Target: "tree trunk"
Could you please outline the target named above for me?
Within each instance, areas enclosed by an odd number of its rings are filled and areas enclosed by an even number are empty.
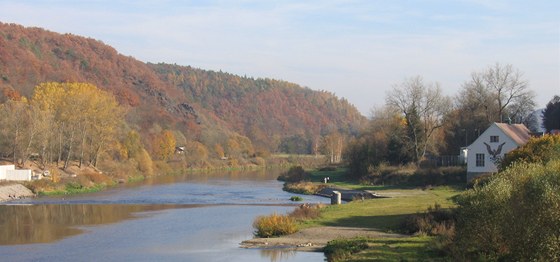
[[[70,135],[68,151],[66,157],[66,159],[63,168],[65,170],[67,169],[70,159],[72,151],[73,145],[74,134],[75,132],[73,128],[72,129]]]
[[[83,125],[82,130],[82,137],[80,153],[79,166],[81,168],[83,163],[84,151],[85,144],[86,130],[85,125]]]

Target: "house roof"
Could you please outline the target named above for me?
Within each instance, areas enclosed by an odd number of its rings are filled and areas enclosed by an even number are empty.
[[[530,132],[526,126],[522,124],[515,124],[499,123],[495,123],[503,132],[511,138],[519,145],[524,145],[530,138]]]

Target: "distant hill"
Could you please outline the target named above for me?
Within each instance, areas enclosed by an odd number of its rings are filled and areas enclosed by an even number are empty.
[[[0,103],[11,97],[23,96],[30,97],[35,86],[41,82],[64,81],[88,82],[113,93],[121,104],[128,108],[127,120],[129,125],[147,138],[150,129],[161,128],[179,131],[188,141],[196,141],[210,147],[216,144],[225,144],[228,136],[244,136],[249,138],[255,147],[273,152],[278,150],[283,141],[296,137],[308,143],[332,132],[351,134],[357,132],[366,120],[353,105],[329,92],[313,90],[280,80],[247,78],[226,73],[210,71],[185,66],[144,63],[128,56],[121,55],[113,48],[97,40],[69,34],[61,34],[38,28],[27,28],[19,25],[0,23]]]

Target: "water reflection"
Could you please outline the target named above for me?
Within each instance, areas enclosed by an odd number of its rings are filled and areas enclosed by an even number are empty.
[[[297,255],[297,251],[293,250],[272,249],[263,249],[259,252],[261,252],[261,256],[264,258],[268,258],[271,262],[288,261]]]
[[[0,245],[12,245],[38,243],[46,243],[56,241],[64,238],[82,233],[83,229],[77,228],[83,226],[90,226],[108,224],[114,223],[137,217],[139,212],[155,211],[168,209],[179,208],[199,207],[203,205],[122,205],[116,204],[104,205],[76,204],[74,205],[0,205]]]
[[[204,183],[212,182],[217,180],[240,181],[258,181],[275,180],[286,169],[276,168],[270,169],[244,170],[200,171],[187,172],[186,174],[175,175],[155,176],[146,178],[145,180],[140,182],[127,184],[127,187],[134,187],[139,184],[144,185],[158,185],[175,183],[189,181],[187,182]]]
[[[295,204],[289,200],[293,194],[282,191],[282,183],[276,180],[278,172],[271,170],[200,173],[190,173],[183,175],[154,177],[139,183],[122,185],[101,192],[71,196],[46,197],[13,201],[8,205],[0,205],[0,261],[83,261],[85,257],[94,257],[99,261],[157,261],[321,261],[325,257],[320,253],[249,249],[239,248],[239,243],[252,237],[252,222],[256,216],[290,212]],[[315,196],[303,196],[307,203],[328,203],[328,199]]]

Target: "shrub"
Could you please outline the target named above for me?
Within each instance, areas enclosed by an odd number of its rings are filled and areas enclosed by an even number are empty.
[[[294,201],[303,201],[303,198],[299,196],[293,196],[289,198],[291,199],[289,200]]]
[[[466,179],[466,171],[464,167],[450,167],[428,168],[418,168],[414,166],[389,166],[382,165],[369,169],[369,175],[361,179],[361,182],[365,184],[382,185],[399,185],[423,187],[429,186],[450,185],[463,184]]]
[[[315,184],[311,182],[299,182],[297,183],[284,183],[283,188],[284,191],[300,194],[310,195],[318,193],[319,191],[325,187],[325,185],[323,184]]]
[[[296,167],[292,167],[285,173],[281,174],[278,178],[279,179],[277,180],[294,183],[292,182],[298,182],[306,180],[309,180],[309,174],[305,172],[305,170],[300,166],[294,166]]]
[[[368,248],[367,240],[362,238],[357,239],[343,240],[333,240],[328,242],[324,249],[324,252],[329,262],[344,261],[348,259],[351,255],[359,252]]]
[[[302,221],[307,220],[318,218],[320,215],[320,209],[324,206],[322,205],[315,205],[311,206],[306,204],[303,204],[290,213],[289,214],[290,217],[298,221]]]
[[[268,216],[261,216],[257,217],[252,226],[257,230],[253,233],[259,237],[275,237],[290,234],[297,232],[297,227],[294,219],[286,215],[279,215],[275,213]]]
[[[556,159],[560,159],[560,135],[547,135],[537,138],[532,138],[524,145],[512,151],[505,155],[504,159],[500,162],[500,167],[502,170],[506,168],[512,164],[516,162],[537,163],[545,164],[551,160]]]
[[[545,165],[521,163],[514,164],[507,169],[493,176],[485,186],[477,187],[462,194],[457,199],[458,204],[455,243],[456,256],[470,260],[544,261],[560,261],[560,160],[554,160]]]
[[[100,173],[94,172],[87,172],[82,175],[85,177],[90,181],[96,184],[103,184],[107,185],[112,183],[111,179],[105,175]]]
[[[443,209],[440,205],[436,203],[433,208],[431,205],[426,212],[416,214],[407,216],[400,226],[400,230],[404,233],[409,234],[415,234],[435,236],[438,235],[448,235],[452,237],[454,233],[455,216],[454,215],[453,210]]]

